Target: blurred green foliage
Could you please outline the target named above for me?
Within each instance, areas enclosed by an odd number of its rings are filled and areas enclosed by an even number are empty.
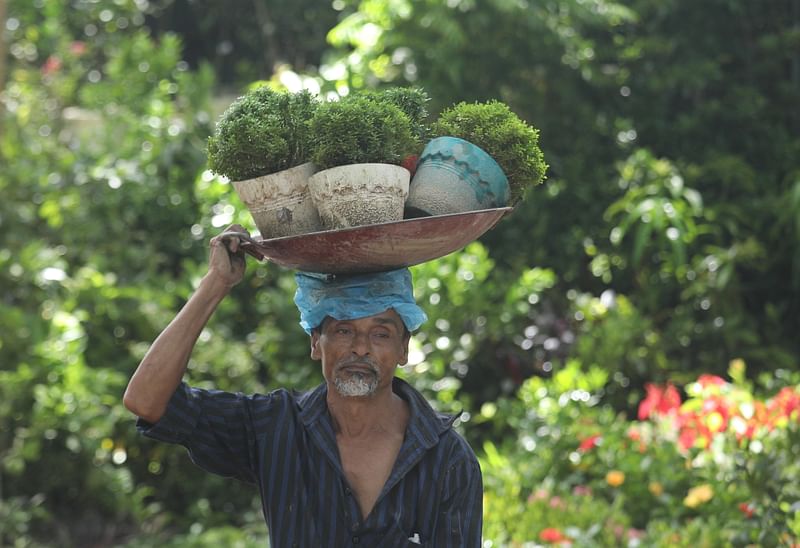
[[[184,0],[8,0],[6,20],[0,23],[7,60],[0,99],[0,544],[15,546],[173,546],[264,545],[266,534],[254,490],[200,473],[180,449],[143,440],[120,403],[125,384],[148,345],[178,310],[205,271],[207,240],[233,221],[255,228],[227,181],[206,170],[205,142],[220,111],[216,92],[257,80],[287,87],[303,85],[322,96],[408,84],[428,90],[432,117],[452,103],[499,99],[540,132],[549,178],[490,233],[460,252],[414,268],[416,292],[431,321],[414,337],[410,364],[401,371],[441,409],[460,414],[459,426],[484,458],[488,503],[486,533],[497,545],[554,514],[548,499],[526,499],[541,486],[576,511],[575,534],[598,544],[610,533],[596,523],[644,527],[656,545],[718,545],[733,499],[690,522],[670,513],[681,501],[654,501],[643,471],[670,479],[672,496],[689,486],[689,474],[669,468],[673,455],[667,447],[626,461],[626,500],[577,495],[568,489],[588,481],[599,486],[646,382],[670,379],[684,386],[703,372],[725,375],[731,359],[745,358],[756,390],[769,395],[800,380],[791,374],[800,355],[800,173],[800,57],[792,3],[759,5],[739,0],[688,2],[570,0],[558,3],[374,0],[228,2],[215,7]],[[251,262],[246,278],[216,312],[192,355],[189,380],[198,385],[245,392],[311,387],[321,380],[292,302],[292,272]],[[758,518],[798,534],[784,473],[796,473],[797,437],[795,432],[745,462],[758,468],[705,479],[738,485],[750,478],[786,497]],[[609,441],[587,470],[570,466],[576,436],[602,430]]]

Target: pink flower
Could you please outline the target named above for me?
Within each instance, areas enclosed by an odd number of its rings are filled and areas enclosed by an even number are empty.
[[[54,73],[61,69],[62,63],[59,57],[50,55],[52,56],[48,57],[41,69],[42,73],[46,76]]]
[[[555,496],[550,499],[549,504],[550,507],[558,509],[559,508],[563,508],[565,505],[560,497],[556,496]]]
[[[550,496],[549,492],[545,489],[538,489],[529,496],[528,503],[540,500],[547,500]]]
[[[635,426],[637,425],[632,425],[628,430],[626,434],[629,439],[633,441],[640,441],[642,437],[641,431]]]
[[[702,388],[706,388],[712,386],[723,386],[727,384],[727,382],[719,376],[706,374],[699,375],[698,382]]]
[[[646,532],[640,529],[630,528],[627,532],[628,540],[639,540],[643,538],[646,534]]]
[[[592,496],[593,492],[591,487],[583,485],[576,485],[573,490],[573,494],[577,496]]]
[[[70,44],[69,49],[70,53],[75,56],[81,56],[87,51],[87,47],[85,42],[81,41],[74,41]]]

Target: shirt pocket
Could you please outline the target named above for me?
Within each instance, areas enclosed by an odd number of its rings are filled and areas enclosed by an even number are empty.
[[[428,541],[427,537],[420,532],[404,528],[397,524],[393,524],[389,530],[384,534],[381,541],[375,548],[412,548],[427,547],[431,546]]]

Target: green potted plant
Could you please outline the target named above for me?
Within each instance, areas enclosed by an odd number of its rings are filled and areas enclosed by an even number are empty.
[[[311,159],[320,170],[309,179],[309,187],[324,228],[332,229],[401,220],[411,173],[399,164],[420,148],[420,140],[414,134],[410,117],[385,95],[371,93],[346,96],[339,100],[320,104],[310,122],[311,140]]]
[[[360,92],[360,95],[375,101],[391,104],[397,107],[408,117],[411,124],[412,135],[416,140],[421,150],[421,144],[426,141],[430,130],[428,126],[428,114],[427,105],[431,98],[424,89],[417,87],[392,87],[377,91]]]
[[[308,190],[308,179],[316,170],[310,159],[310,145],[309,122],[320,103],[310,92],[278,92],[264,86],[251,90],[233,102],[220,118],[207,144],[209,166],[212,171],[230,179],[237,193],[250,212],[262,236],[268,238],[312,232],[321,229],[319,217]]]
[[[414,177],[411,182],[407,204],[408,216],[436,215],[515,205],[523,196],[526,189],[542,182],[547,168],[539,144],[539,132],[521,119],[503,102],[490,101],[485,103],[460,103],[444,110],[431,127],[432,139],[422,152]]]

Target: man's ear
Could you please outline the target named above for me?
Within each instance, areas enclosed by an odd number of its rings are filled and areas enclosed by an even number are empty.
[[[321,354],[319,349],[319,345],[320,335],[319,329],[313,329],[310,338],[310,350],[311,348],[310,356],[313,360],[317,361],[321,359]]]

